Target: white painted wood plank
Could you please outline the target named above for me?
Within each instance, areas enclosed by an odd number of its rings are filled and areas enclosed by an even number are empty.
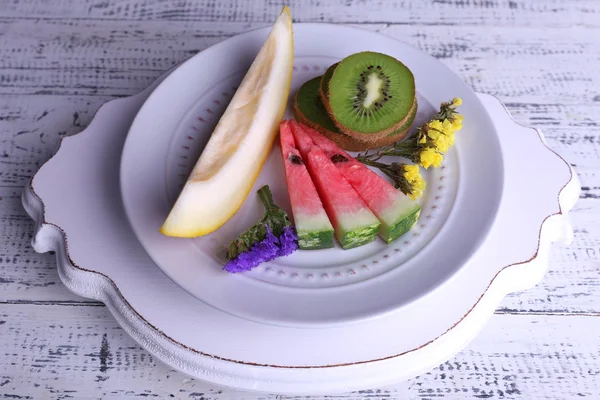
[[[166,69],[195,52],[245,30],[272,23],[281,6],[280,2],[225,0],[163,2],[151,0],[0,0],[0,187],[0,306],[0,398],[115,398],[260,399],[284,397],[254,395],[209,388],[157,363],[121,331],[103,306],[82,307],[79,298],[67,291],[58,279],[52,255],[37,255],[28,247],[32,225],[19,205],[20,185],[50,155],[60,136],[76,133],[89,122],[96,108],[110,96],[135,94]],[[295,20],[352,23],[399,38],[441,59],[477,90],[499,95],[519,122],[544,128],[549,144],[577,166],[585,190],[573,216],[577,239],[570,247],[554,247],[549,273],[537,288],[508,297],[479,338],[457,358],[422,377],[389,390],[367,392],[339,398],[450,399],[480,398],[529,399],[600,397],[599,375],[598,318],[586,316],[535,315],[540,313],[599,314],[600,191],[599,154],[600,97],[595,89],[600,87],[598,37],[600,3],[595,0],[566,1],[560,0],[394,0],[375,2],[358,0],[290,1]],[[60,94],[39,96],[24,95],[33,93]]]
[[[26,96],[2,96],[0,100],[0,185],[20,188],[55,151],[61,137],[79,132],[90,122],[98,108],[110,98],[106,97]]]
[[[218,42],[224,38],[264,24],[174,22],[170,21],[27,21],[0,22],[0,30],[8,32],[0,38],[0,94],[50,93],[70,95],[131,95],[146,86],[162,72],[198,51]],[[370,24],[361,27],[379,31],[402,40],[440,59],[477,91],[498,95],[504,102],[570,104],[582,104],[600,101],[594,88],[600,86],[600,76],[592,66],[600,62],[600,48],[594,39],[600,35],[600,30],[577,27],[544,30],[527,27],[513,28],[466,26],[415,26]]]
[[[500,25],[515,26],[540,26],[545,27],[578,25],[599,26],[600,4],[594,0],[563,1],[557,0],[437,0],[433,1],[405,0],[364,1],[360,0],[290,0],[285,2],[266,0],[209,0],[205,1],[183,0],[175,2],[148,0],[101,0],[16,1],[0,0],[0,16],[25,19],[34,18],[56,19],[71,18],[145,20],[165,19],[222,22],[270,22],[274,20],[284,4],[289,4],[295,21],[330,22],[390,22],[408,24],[462,24],[496,26]]]
[[[159,363],[133,342],[116,324],[105,307],[82,306],[0,305],[0,397],[23,399],[64,398],[87,399],[124,399],[144,397],[191,399],[285,399],[290,397],[252,394],[217,388],[187,377]],[[596,398],[600,396],[598,332],[600,328],[600,319],[596,317],[576,316],[567,317],[526,315],[516,316],[496,315],[474,342],[452,360],[417,378],[390,388],[338,396],[334,398],[393,399],[546,399]],[[317,396],[310,398],[324,400],[332,396]]]

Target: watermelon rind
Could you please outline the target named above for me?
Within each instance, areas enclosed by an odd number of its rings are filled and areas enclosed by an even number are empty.
[[[381,219],[382,223],[380,232],[379,233],[381,238],[387,243],[392,243],[410,230],[418,221],[421,211],[421,207],[416,202],[402,207],[400,212],[396,214],[395,218],[390,218],[382,217]]]
[[[349,249],[362,246],[371,242],[375,240],[377,236],[379,231],[380,226],[379,222],[371,225],[361,227],[346,231],[342,228],[339,232],[340,232],[337,237],[343,249]]]
[[[315,231],[298,231],[299,244],[299,248],[305,250],[316,250],[321,249],[330,248],[334,247],[334,232],[332,228],[331,230]]]

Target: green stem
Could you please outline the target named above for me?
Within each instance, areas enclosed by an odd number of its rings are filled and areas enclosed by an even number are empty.
[[[268,185],[266,185],[261,188],[257,192],[260,199],[264,206],[267,211],[271,210],[276,207],[277,207],[274,203],[273,199],[272,194]]]
[[[367,159],[362,159],[358,160],[365,164],[373,167],[381,169],[387,167],[387,164],[382,163],[380,162]]]
[[[405,141],[398,143],[394,144],[393,148],[413,148],[415,144],[410,141]]]
[[[403,157],[410,158],[410,157],[412,154],[412,152],[407,149],[404,151],[397,149],[395,149],[390,151],[385,155],[388,156]]]

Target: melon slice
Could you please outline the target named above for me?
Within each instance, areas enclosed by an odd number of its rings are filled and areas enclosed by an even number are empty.
[[[344,250],[364,245],[375,240],[380,227],[380,222],[363,201],[330,159],[319,147],[315,145],[310,137],[296,121],[290,121],[296,145],[306,163],[309,172],[315,185],[328,216],[333,225],[336,237]]]
[[[317,146],[321,148],[370,209],[382,223],[379,234],[382,239],[388,243],[393,242],[412,228],[418,220],[421,208],[419,204],[398,190],[384,178],[368,168],[345,152],[333,142],[309,127],[301,126],[302,128]]]
[[[301,155],[296,147],[289,121],[283,121],[280,126],[280,138],[281,150],[285,168],[285,173],[295,226],[298,237],[298,244],[300,249],[309,250],[333,247],[334,228],[331,224]]]
[[[291,15],[288,6],[284,8],[212,134],[210,139],[161,229],[163,235],[179,237],[192,237],[205,235],[216,230],[232,217],[240,208],[251,189],[269,153],[281,122],[289,94],[293,62],[293,40]]]

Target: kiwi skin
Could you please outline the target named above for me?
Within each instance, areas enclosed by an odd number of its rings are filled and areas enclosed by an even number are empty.
[[[319,93],[322,103],[325,107],[330,116],[332,113],[331,109],[329,105],[329,98],[328,100],[329,92],[329,83],[334,72],[335,72],[335,68],[339,65],[339,61],[338,63],[332,64],[324,73],[321,78],[321,82],[319,88]]]
[[[375,133],[366,133],[360,132],[350,129],[341,123],[336,117],[329,102],[329,90],[331,86],[331,79],[336,71],[338,65],[344,61],[343,59],[342,61],[331,66],[322,77],[321,93],[323,104],[338,128],[341,132],[356,139],[363,141],[372,141],[384,138],[396,132],[403,127],[411,115],[411,110],[406,114],[404,118],[392,126]],[[416,101],[416,91],[414,77],[411,70],[407,68],[411,76],[412,90],[415,94],[415,101],[413,101],[413,107],[415,107]],[[327,86],[327,92],[322,88]],[[399,63],[403,65],[399,60],[395,60]],[[371,52],[363,52],[366,53],[373,53]]]

